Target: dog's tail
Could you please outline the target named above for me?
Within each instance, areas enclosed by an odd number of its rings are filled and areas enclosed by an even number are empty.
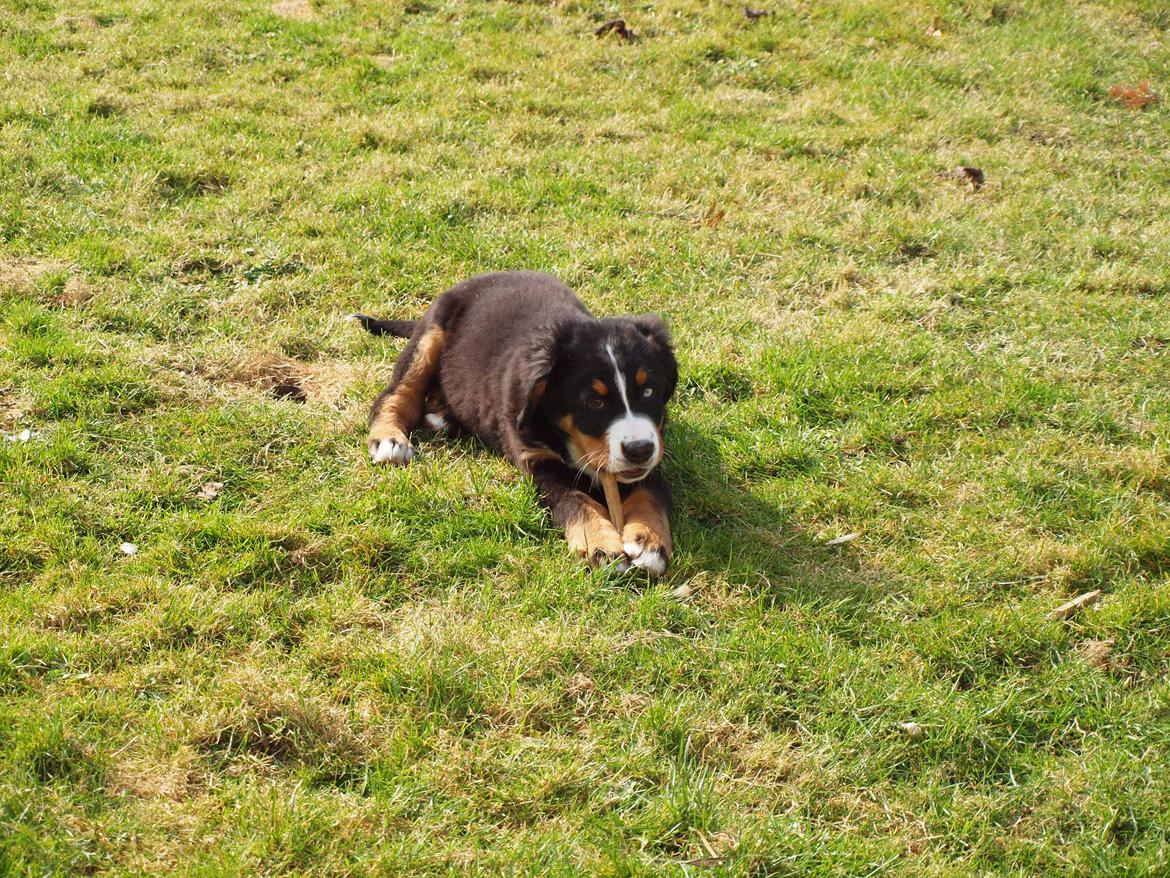
[[[362,314],[351,314],[346,319],[360,323],[370,333],[376,335],[390,335],[395,337],[406,338],[410,337],[418,321],[411,320],[378,319]]]

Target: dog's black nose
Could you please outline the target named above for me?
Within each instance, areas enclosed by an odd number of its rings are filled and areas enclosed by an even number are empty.
[[[626,459],[633,463],[638,464],[644,463],[650,459],[654,453],[655,449],[655,443],[651,440],[638,440],[630,442],[621,442],[621,450]]]

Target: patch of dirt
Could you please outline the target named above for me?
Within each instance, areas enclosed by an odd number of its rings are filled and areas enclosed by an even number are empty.
[[[1111,655],[1116,641],[1112,639],[1104,640],[1089,640],[1080,644],[1078,649],[1085,661],[1092,665],[1104,669],[1109,669],[1112,664]]]
[[[252,354],[233,362],[202,364],[194,370],[213,382],[241,385],[252,390],[301,403],[310,402],[339,410],[345,407],[345,398],[348,391],[358,380],[358,374],[353,364],[344,361],[323,359],[310,362],[299,361],[275,354]]]
[[[61,13],[54,19],[54,26],[63,28],[71,33],[75,33],[81,30],[85,30],[101,28],[105,25],[95,17],[91,15],[72,15]]]
[[[60,307],[76,307],[84,304],[91,298],[93,293],[92,289],[85,279],[79,275],[72,275],[66,282],[60,293],[44,296],[43,301],[48,304]]]
[[[296,21],[315,21],[319,19],[318,13],[313,8],[309,0],[279,0],[272,5],[272,10],[277,16]]]
[[[232,270],[233,266],[226,260],[212,254],[192,254],[179,257],[172,264],[171,272],[173,276],[188,274],[220,275]]]
[[[160,195],[169,200],[176,200],[220,193],[230,188],[231,181],[227,174],[216,170],[200,169],[196,170],[182,169],[171,169],[158,174],[156,186]]]
[[[25,423],[35,408],[34,402],[31,398],[16,391],[10,386],[0,385],[0,431],[8,431],[19,432],[18,427]]]

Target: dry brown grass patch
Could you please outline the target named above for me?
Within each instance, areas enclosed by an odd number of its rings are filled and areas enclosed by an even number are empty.
[[[25,293],[34,288],[38,281],[47,274],[67,269],[67,265],[60,261],[29,258],[17,258],[13,259],[0,259],[0,290],[19,294]]]
[[[348,776],[361,769],[370,760],[371,744],[356,727],[355,719],[339,708],[306,680],[246,668],[229,676],[218,693],[219,706],[197,722],[190,736],[191,744],[199,751],[209,755],[220,755],[240,767],[272,765],[302,765],[335,777]]]
[[[155,760],[141,755],[129,755],[118,761],[110,772],[107,789],[115,793],[126,794],[138,798],[158,798],[174,801],[186,800],[203,788],[202,779],[188,750],[172,756],[166,761]]]
[[[298,402],[308,402],[338,410],[345,408],[345,395],[360,379],[354,364],[343,361],[327,359],[305,362],[270,353],[246,352],[239,357],[226,361],[204,361],[195,370],[212,382],[235,384],[256,391]]]
[[[308,0],[278,0],[272,7],[272,11],[280,17],[297,21],[315,21],[319,19],[319,15]]]

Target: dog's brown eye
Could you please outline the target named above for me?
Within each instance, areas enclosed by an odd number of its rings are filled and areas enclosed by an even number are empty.
[[[587,402],[588,409],[599,410],[603,408],[605,404],[605,400],[599,396],[593,396]]]

